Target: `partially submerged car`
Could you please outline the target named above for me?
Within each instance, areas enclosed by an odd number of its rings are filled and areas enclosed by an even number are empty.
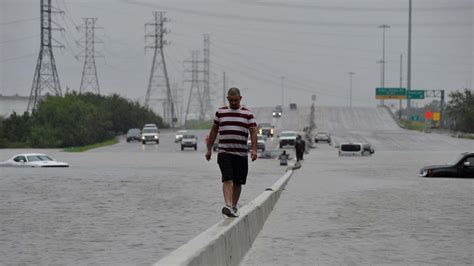
[[[69,167],[68,163],[58,161],[49,156],[45,154],[37,153],[27,153],[23,154],[18,154],[14,156],[8,160],[3,162],[0,162],[0,166],[17,167]]]
[[[184,134],[185,134],[189,131],[185,130],[179,130],[176,132],[175,139],[175,143],[180,142],[182,139]]]
[[[194,150],[197,150],[197,138],[195,135],[191,134],[184,134],[181,141],[181,150],[184,150],[184,148],[189,148],[187,147],[194,148]]]
[[[469,177],[474,178],[474,152],[464,152],[459,155],[453,160],[445,165],[439,165],[427,166],[420,169],[419,176],[424,177]]]
[[[265,139],[263,135],[259,134],[257,134],[257,151],[260,150],[263,152],[264,150],[265,152]],[[252,145],[250,137],[247,141],[247,145],[249,150],[253,149],[252,148]]]
[[[347,143],[342,143],[336,147],[340,150],[338,150],[338,155],[341,156],[369,156],[375,153],[374,149],[373,149],[369,143],[365,143],[349,142]]]

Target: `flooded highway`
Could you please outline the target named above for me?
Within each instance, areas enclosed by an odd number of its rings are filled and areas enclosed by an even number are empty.
[[[424,179],[417,176],[420,166],[447,162],[462,151],[474,150],[474,141],[453,138],[436,134],[428,134],[400,129],[385,111],[372,108],[358,109],[354,112],[339,108],[317,108],[316,123],[319,129],[327,129],[337,141],[363,140],[374,144],[375,153],[372,157],[356,158],[339,158],[333,146],[319,144],[306,155],[302,168],[295,173],[242,265],[288,265],[392,263],[437,263],[472,264],[473,228],[473,179]],[[174,142],[174,131],[162,130],[159,144],[126,143],[123,138],[118,144],[81,153],[68,153],[56,150],[18,149],[0,150],[0,160],[5,160],[17,153],[28,152],[44,152],[59,160],[68,162],[71,167],[62,169],[0,168],[0,265],[34,264],[150,265],[222,219],[220,212],[223,203],[219,171],[215,152],[210,163],[204,159],[206,130],[194,131],[198,136],[198,150],[188,149],[181,152],[180,145]],[[285,168],[279,166],[278,160],[260,159],[249,163],[249,178],[242,194],[241,205],[248,203],[283,175]],[[309,107],[284,112],[281,118],[272,118],[271,108],[254,108],[258,122],[269,122],[275,125],[277,133],[283,130],[301,129],[308,124]],[[278,142],[276,138],[267,140],[267,149],[277,149]]]

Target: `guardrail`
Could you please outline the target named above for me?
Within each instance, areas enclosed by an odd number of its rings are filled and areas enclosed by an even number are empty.
[[[154,266],[187,265],[238,265],[250,248],[253,242],[262,228],[267,218],[278,200],[280,195],[293,173],[294,168],[288,170],[274,185],[268,188],[255,199],[239,210],[240,214],[239,218],[228,218],[224,219],[188,242],[157,262]]]

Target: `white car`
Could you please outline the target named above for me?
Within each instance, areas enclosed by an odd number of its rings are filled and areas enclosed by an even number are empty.
[[[146,144],[148,141],[152,141],[157,143],[155,144],[159,144],[159,131],[157,128],[153,127],[144,127],[141,134],[141,138],[142,144]]]
[[[184,134],[181,141],[181,150],[183,150],[187,147],[194,148],[194,150],[197,150],[197,138],[195,135],[189,134]]]
[[[263,135],[259,134],[257,134],[257,150],[265,151],[265,139]],[[252,148],[251,138],[249,136],[249,139],[247,141],[247,145],[249,150],[253,149]]]
[[[373,154],[375,152],[371,145],[367,143],[354,143],[350,142],[348,143],[342,143],[336,148],[340,149],[338,151],[338,155],[341,156],[369,156]]]
[[[287,145],[295,146],[298,133],[297,131],[283,131],[278,135],[279,141],[279,147],[282,148]]]
[[[189,131],[185,130],[180,130],[176,132],[175,139],[175,143],[180,142],[182,139],[184,134],[185,134]]]
[[[25,154],[19,154],[4,162],[0,162],[0,166],[19,167],[69,167],[68,163],[56,161],[56,160],[50,157],[45,154],[33,153],[27,153]]]
[[[315,142],[317,143],[322,141],[330,143],[331,141],[329,133],[325,131],[320,131],[316,133],[315,138]]]

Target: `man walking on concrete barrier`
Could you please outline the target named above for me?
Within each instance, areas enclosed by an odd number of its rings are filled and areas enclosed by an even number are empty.
[[[219,133],[218,154],[217,161],[222,174],[223,191],[225,204],[221,212],[228,217],[238,217],[237,204],[239,200],[241,192],[241,186],[245,185],[248,171],[248,155],[247,140],[250,132],[251,144],[252,142],[251,157],[252,161],[257,160],[257,145],[256,122],[253,114],[249,109],[240,105],[242,97],[238,88],[233,87],[228,90],[227,100],[230,106],[225,106],[218,109],[215,115],[214,122],[209,134],[209,139],[207,145],[207,151],[205,156],[208,162],[211,158],[213,143]]]

